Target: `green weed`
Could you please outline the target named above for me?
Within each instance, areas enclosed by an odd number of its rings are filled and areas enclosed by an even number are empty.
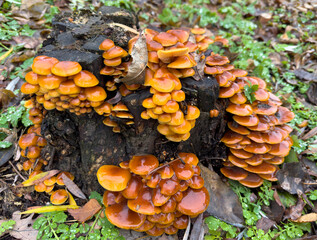
[[[4,221],[0,226],[0,236],[6,231],[12,229],[16,223],[14,220],[7,220],[9,221]]]

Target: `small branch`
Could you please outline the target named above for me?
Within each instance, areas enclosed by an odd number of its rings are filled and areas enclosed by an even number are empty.
[[[24,180],[22,181],[26,181],[27,179],[21,175],[21,174],[18,170],[17,168],[16,170],[16,168],[11,162],[10,160],[9,163],[17,174]]]
[[[7,134],[8,135],[10,135],[12,132],[12,130],[5,128],[0,128],[0,132],[3,132]]]

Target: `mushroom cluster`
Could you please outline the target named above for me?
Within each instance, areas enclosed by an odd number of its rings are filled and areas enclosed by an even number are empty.
[[[195,217],[199,214],[205,211],[209,203],[209,195],[207,190],[204,186],[204,181],[200,174],[200,169],[197,165],[199,161],[195,154],[189,153],[179,153],[178,158],[166,164],[159,165],[158,159],[152,155],[147,155],[133,156],[131,160],[120,163],[120,167],[112,165],[105,165],[99,168],[97,175],[98,180],[102,187],[106,189],[103,198],[103,202],[106,208],[105,214],[110,222],[120,228],[129,229],[146,233],[153,236],[158,236],[164,233],[169,234],[173,234],[177,233],[178,229],[185,229],[188,223],[189,217]]]
[[[113,128],[113,132],[117,133],[121,131],[121,129],[118,123],[118,120],[120,120],[122,124],[129,125],[134,124],[133,118],[134,118],[132,114],[129,113],[129,108],[128,110],[127,106],[120,102],[114,105],[114,106],[108,102],[104,102],[104,103],[93,109],[100,115],[106,116],[106,118],[102,121],[105,125]]]
[[[26,83],[23,84],[21,88],[22,93],[31,95],[35,94],[36,102],[42,105],[47,110],[57,109],[59,111],[68,110],[78,115],[93,111],[91,107],[96,107],[102,104],[107,96],[106,92],[102,87],[98,86],[99,80],[90,72],[82,69],[81,65],[79,63],[70,61],[60,61],[53,57],[39,56],[34,59],[31,72],[27,73],[25,77]]]
[[[284,157],[288,155],[293,142],[289,135],[292,131],[292,128],[286,124],[294,118],[294,113],[282,106],[280,99],[266,89],[266,83],[261,78],[247,76],[247,72],[243,70],[237,69],[230,65],[227,57],[212,53],[206,60],[205,73],[210,75],[214,75],[220,87],[219,94],[219,98],[228,98],[230,101],[226,111],[232,114],[232,120],[228,122],[228,130],[221,140],[229,148],[230,152],[221,172],[230,179],[237,180],[242,184],[248,187],[258,187],[263,184],[263,179],[271,181],[276,181],[275,174],[279,164],[283,163]],[[253,93],[255,101],[250,102],[244,92],[245,85],[258,85],[258,89]]]

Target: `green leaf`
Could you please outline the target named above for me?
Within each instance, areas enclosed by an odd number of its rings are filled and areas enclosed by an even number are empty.
[[[249,101],[252,104],[256,99],[254,95],[254,92],[257,91],[259,86],[257,85],[251,85],[253,84],[249,81],[246,81],[250,84],[249,85],[245,85],[244,88],[244,93],[246,97]]]
[[[0,149],[8,148],[8,147],[12,146],[12,143],[8,141],[0,141]]]
[[[44,225],[47,224],[47,219],[44,217],[40,217],[36,219],[33,224],[33,228],[38,230],[39,229]]]
[[[103,196],[101,196],[98,192],[94,191],[93,190],[90,194],[89,199],[96,199],[102,206],[103,202]]]
[[[60,211],[61,212],[54,212],[53,219],[52,217],[53,222],[60,223],[64,223],[66,221],[67,217],[67,216],[64,212]]]

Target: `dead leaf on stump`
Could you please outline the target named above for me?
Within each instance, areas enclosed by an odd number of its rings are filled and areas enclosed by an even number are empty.
[[[90,199],[83,207],[76,209],[68,209],[68,212],[78,221],[83,223],[84,222],[88,220],[92,217],[102,209],[102,207],[98,202],[96,199]]]
[[[298,219],[301,215],[304,208],[306,204],[301,197],[299,197],[297,202],[296,205],[292,206],[288,209],[286,209],[284,217],[284,219],[289,219],[294,220]]]
[[[144,84],[145,70],[148,60],[148,54],[147,50],[146,39],[144,33],[141,33],[138,39],[134,45],[132,49],[131,58],[132,56],[132,62],[129,66],[128,68],[128,72],[126,76],[120,79],[119,79],[115,81],[122,82],[129,85],[134,84]]]

